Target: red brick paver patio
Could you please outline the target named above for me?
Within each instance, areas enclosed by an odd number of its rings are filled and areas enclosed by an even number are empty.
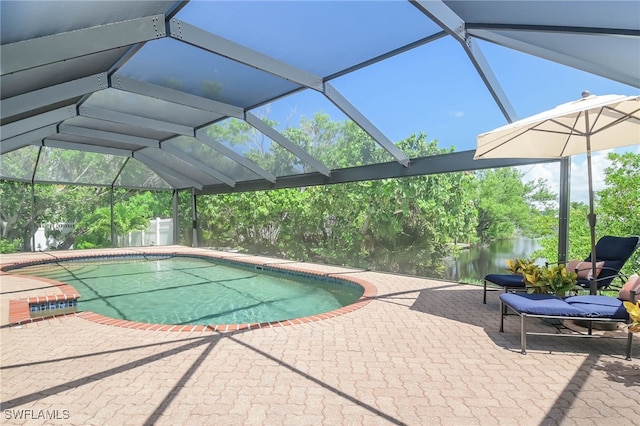
[[[0,277],[1,307],[1,390],[2,424],[134,425],[378,425],[389,424],[426,425],[637,425],[640,417],[640,361],[624,361],[625,341],[531,337],[527,356],[519,353],[519,321],[514,317],[507,318],[504,333],[499,333],[498,291],[489,293],[487,305],[483,305],[481,287],[338,267],[286,261],[288,266],[320,272],[344,273],[371,283],[377,288],[377,297],[361,308],[327,319],[287,326],[224,332],[200,331],[182,332],[145,330],[101,324],[78,314],[16,326],[9,323],[9,300],[28,296],[56,294],[62,290],[40,281],[4,274]],[[27,260],[43,254],[2,255],[2,264]],[[199,249],[172,246],[145,249],[163,251],[203,252]],[[255,263],[285,263],[276,259],[245,256]],[[638,338],[633,347],[634,356],[640,357]],[[127,252],[121,248],[97,253]]]

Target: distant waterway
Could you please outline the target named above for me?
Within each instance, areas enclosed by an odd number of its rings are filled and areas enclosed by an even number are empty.
[[[496,241],[484,247],[474,247],[467,249],[460,250],[457,256],[447,262],[445,279],[456,281],[461,281],[470,280],[479,281],[486,275],[492,273],[509,273],[506,270],[506,261],[509,259],[528,257],[535,251],[541,248],[537,240],[521,236],[515,238]]]

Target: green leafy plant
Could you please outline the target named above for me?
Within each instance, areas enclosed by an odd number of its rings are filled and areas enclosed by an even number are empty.
[[[534,293],[549,294],[553,294],[557,296],[563,296],[568,292],[576,289],[577,275],[572,271],[568,271],[563,263],[550,267],[542,267],[536,266],[532,272],[525,274],[525,281],[528,287],[532,287]]]
[[[624,305],[630,317],[632,322],[628,327],[629,331],[633,333],[636,332],[640,332],[640,301],[634,303],[626,301],[625,300]]]
[[[17,239],[13,241],[9,241],[5,239],[0,239],[0,253],[4,254],[11,253],[19,252],[22,241],[21,239]]]
[[[527,273],[532,274],[538,267],[535,263],[537,259],[533,258],[518,258],[506,261],[507,265],[507,269],[514,274],[523,275],[524,277]]]
[[[535,265],[536,259],[517,258],[512,260],[507,260],[507,267],[512,273],[522,275],[526,286],[534,293],[541,294],[553,294],[559,296],[564,296],[567,292],[579,289],[576,285],[577,281],[577,275],[572,271],[567,270],[565,264],[559,264],[551,267]]]

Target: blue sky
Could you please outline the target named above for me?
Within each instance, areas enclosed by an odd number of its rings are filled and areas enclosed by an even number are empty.
[[[193,1],[178,14],[179,18],[274,58],[288,61],[297,67],[323,76],[441,30],[421,14],[409,2],[374,1],[363,8],[361,2],[347,1],[223,2]],[[475,149],[476,136],[507,123],[461,46],[450,37],[445,37],[331,81],[332,85],[392,141],[397,142],[413,134],[424,132],[429,140],[436,139],[443,148],[454,147],[458,151]],[[580,98],[583,89],[598,95],[612,94],[631,95],[640,94],[639,89],[529,55],[479,40],[479,46],[520,119]],[[298,124],[301,117],[310,117],[318,111],[327,112],[335,121],[348,119],[321,94],[312,90],[305,90],[252,111],[279,123],[278,130]],[[587,200],[585,155],[572,158],[572,200]],[[558,186],[558,164],[549,164],[526,168],[526,178],[545,178],[556,193]],[[600,152],[593,155],[596,190],[601,188],[606,153]],[[231,80],[225,88],[231,92],[235,88]],[[625,148],[638,151],[638,146]]]
[[[394,142],[421,131],[431,139],[438,139],[442,147],[455,146],[457,150],[474,149],[477,135],[508,123],[460,48],[452,40],[444,39],[435,43],[356,72],[332,82],[348,100],[359,109]],[[638,89],[558,64],[483,42],[483,49],[520,119],[580,98],[582,91],[586,89],[595,94],[618,94],[631,95],[640,93]],[[310,116],[318,107],[339,119],[345,119],[342,114],[319,94],[309,91],[271,105],[271,118],[278,120],[277,114],[288,114],[288,121],[292,121],[291,114]],[[437,65],[420,64],[420,58],[434,54],[440,60]]]
[[[444,39],[335,80],[332,84],[391,140],[396,142],[412,134],[424,132],[429,140],[437,139],[441,147],[455,146],[456,151],[475,149],[476,136],[507,123],[463,51],[455,42],[449,39]],[[632,95],[640,94],[639,89],[559,64],[481,41],[482,50],[492,67],[519,118],[523,118],[580,98],[583,90],[599,95],[611,94]],[[307,91],[269,105],[262,112],[285,127],[298,121],[301,116],[311,116],[315,111],[323,110],[339,121],[347,118],[319,93]],[[584,202],[588,201],[586,165],[586,155],[572,157],[572,173],[571,200]],[[525,179],[545,178],[554,192],[559,192],[558,163],[523,168]],[[594,190],[604,187],[603,172],[608,163],[605,152],[595,152],[592,157],[594,173]],[[640,144],[616,150],[640,152]],[[430,57],[438,57],[437,64],[428,63]]]

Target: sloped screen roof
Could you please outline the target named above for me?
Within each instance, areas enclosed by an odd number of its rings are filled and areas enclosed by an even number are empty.
[[[435,44],[459,49],[459,58],[471,69],[487,100],[486,107],[510,122],[518,116],[482,47],[494,45],[539,57],[637,88],[640,82],[640,2],[627,1],[394,1],[189,1],[1,1],[1,158],[0,179],[85,184],[157,189],[195,189],[199,194],[327,183],[513,164],[505,160],[474,164],[470,150],[431,159],[410,159],[374,117],[367,116],[367,102],[352,102],[359,96],[347,96],[350,78],[395,58],[411,58],[411,53]],[[350,164],[317,155],[263,113],[273,104],[295,96],[312,98],[356,125],[377,144],[377,154]],[[288,164],[273,154],[275,148],[288,154]],[[387,111],[397,121],[397,111]],[[270,155],[274,161],[259,161]],[[398,98],[407,95],[398,89]]]

